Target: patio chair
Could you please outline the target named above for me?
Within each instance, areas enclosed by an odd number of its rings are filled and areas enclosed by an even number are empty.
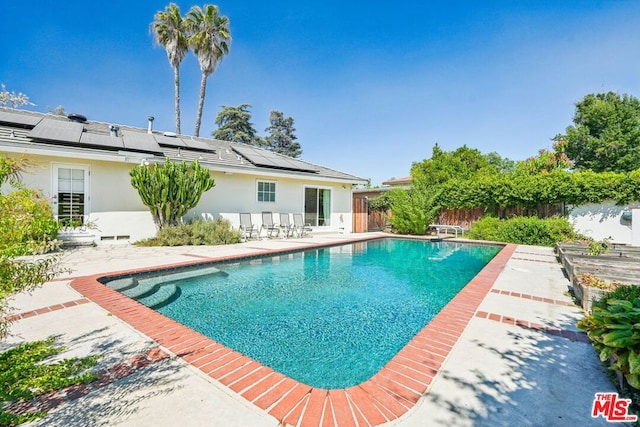
[[[266,230],[267,237],[272,239],[274,232],[277,238],[279,236],[280,228],[274,223],[273,218],[273,212],[262,212],[262,225],[260,229],[260,236],[262,233],[262,229]]]
[[[305,224],[303,219],[303,215],[299,213],[294,213],[293,216],[294,222],[294,226],[298,237],[303,237],[309,235],[309,234],[312,230],[311,225],[309,224]]]
[[[239,228],[242,234],[242,239],[248,240],[254,237],[258,237],[259,235],[257,225],[252,225],[251,214],[249,213],[240,213],[240,224]]]
[[[295,225],[290,222],[290,218],[288,213],[280,213],[280,228],[284,233],[286,238],[287,238],[294,235],[295,230]]]

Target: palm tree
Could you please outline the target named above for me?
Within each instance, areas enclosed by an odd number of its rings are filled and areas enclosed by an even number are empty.
[[[207,78],[214,72],[217,65],[222,59],[224,55],[228,54],[231,41],[231,36],[229,28],[229,19],[219,14],[218,6],[208,4],[204,6],[204,10],[198,6],[193,6],[189,11],[185,19],[185,24],[189,34],[189,44],[199,62],[202,74],[194,135],[199,137],[199,133],[206,89]]]
[[[179,7],[175,3],[171,3],[164,11],[158,11],[154,16],[154,21],[151,25],[151,30],[155,37],[155,41],[165,49],[170,63],[174,70],[175,106],[176,133],[180,134],[180,78],[179,67],[187,52],[189,47],[189,42],[187,33],[185,29],[185,23],[181,15]]]

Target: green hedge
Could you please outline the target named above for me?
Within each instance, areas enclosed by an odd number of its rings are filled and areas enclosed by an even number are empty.
[[[574,172],[556,170],[549,173],[531,174],[501,174],[486,176],[479,176],[471,180],[451,180],[441,186],[437,204],[442,208],[498,208],[519,206],[534,208],[538,206],[562,202],[572,205],[578,205],[590,203],[599,203],[610,199],[621,204],[640,200],[640,169],[627,173],[616,173],[612,172],[596,173],[590,171]]]
[[[474,239],[510,243],[546,246],[553,246],[560,241],[573,240],[581,238],[574,230],[571,224],[565,218],[550,218],[542,219],[535,217],[515,217],[508,219],[499,219],[494,217],[486,216],[475,223],[467,236]]]

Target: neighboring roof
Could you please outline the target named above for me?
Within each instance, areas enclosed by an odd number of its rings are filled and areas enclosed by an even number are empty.
[[[173,160],[198,161],[209,169],[230,172],[272,175],[282,175],[319,180],[339,181],[359,184],[367,182],[363,178],[245,144],[181,135],[170,132],[153,131],[149,134],[147,128],[140,128],[94,121],[81,121],[85,117],[74,115],[74,120],[64,116],[4,108],[0,108],[0,151],[27,152],[55,152],[55,155],[80,158],[103,158],[107,156],[109,160],[136,163],[143,161],[161,161],[167,157]]]
[[[398,178],[394,178],[383,182],[382,184],[388,186],[405,186],[410,185],[412,181],[412,177],[408,177]]]

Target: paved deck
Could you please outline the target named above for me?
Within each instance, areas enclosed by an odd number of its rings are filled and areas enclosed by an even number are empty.
[[[589,417],[595,392],[614,391],[586,337],[574,327],[582,313],[565,294],[568,283],[549,248],[508,245],[465,289],[374,377],[361,385],[343,390],[316,389],[294,381],[163,316],[97,283],[95,279],[105,273],[129,271],[292,249],[379,236],[373,233],[366,235],[315,236],[309,239],[265,240],[227,246],[163,248],[112,247],[84,248],[67,253],[63,262],[73,270],[68,276],[46,284],[31,295],[18,295],[12,305],[18,309],[11,336],[0,348],[54,335],[69,348],[61,357],[102,353],[100,381],[43,398],[37,404],[51,408],[49,415],[34,425],[222,425],[229,426],[328,425],[470,426],[523,425],[607,425],[603,419]]]

